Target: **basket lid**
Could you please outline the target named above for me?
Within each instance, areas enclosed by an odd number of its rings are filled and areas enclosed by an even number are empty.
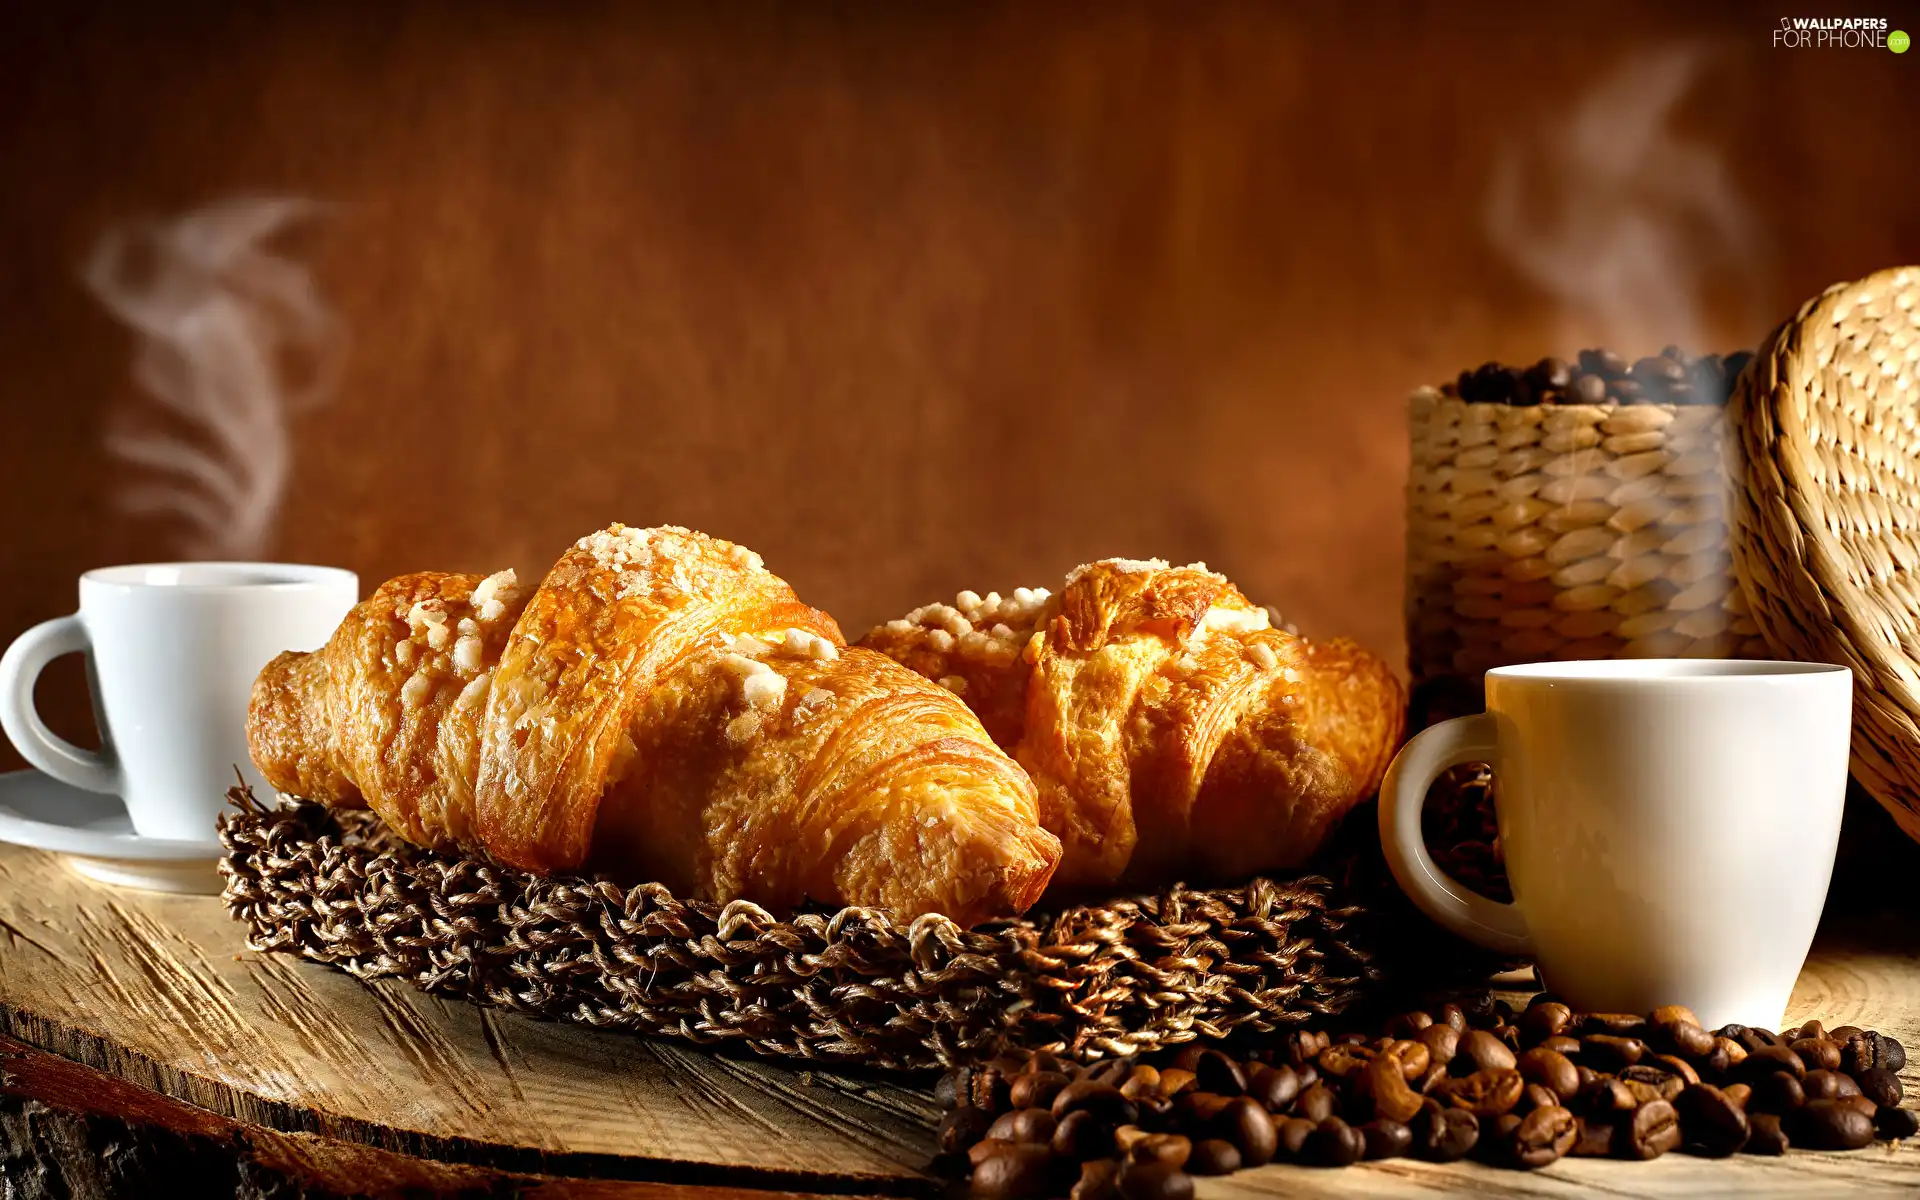
[[[1782,657],[1847,665],[1855,672],[1853,773],[1911,836],[1920,841],[1920,267],[1902,267],[1829,288],[1773,333],[1737,385],[1729,405],[1733,480],[1734,562],[1756,621],[1770,647]]]

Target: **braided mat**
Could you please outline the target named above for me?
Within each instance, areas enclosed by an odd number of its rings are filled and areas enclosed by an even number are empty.
[[[1895,268],[1830,288],[1774,333],[1736,389],[1728,412],[1741,437],[1730,450],[1743,485],[1736,493],[1735,565],[1765,638],[1781,657],[1846,665],[1855,673],[1853,772],[1910,835],[1920,840],[1920,582],[1913,573],[1920,567],[1920,267]]]
[[[398,842],[369,814],[295,803],[268,811],[239,789],[222,824],[224,901],[256,950],[293,952],[368,980],[398,976],[421,989],[542,1018],[744,1048],[769,1056],[898,1068],[952,1065],[1015,1049],[1045,1049],[1083,1060],[1145,1052],[1191,1040],[1272,1033],[1343,1011],[1375,988],[1383,974],[1367,944],[1374,921],[1324,877],[1255,881],[1235,890],[1170,890],[965,930],[936,914],[902,925],[874,909],[803,912],[784,922],[752,903],[709,904],[676,899],[663,887],[537,876],[478,860],[434,854]]]

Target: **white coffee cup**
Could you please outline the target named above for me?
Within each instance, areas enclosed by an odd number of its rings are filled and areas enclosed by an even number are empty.
[[[1473,942],[1536,960],[1545,985],[1579,1010],[1642,1013],[1669,1003],[1687,1005],[1709,1029],[1733,1022],[1777,1030],[1822,913],[1836,850],[1848,772],[1852,695],[1851,671],[1839,666],[1751,661],[1629,660],[1530,664],[1488,671],[1485,713],[1439,723],[1414,737],[1395,758],[1382,787],[1379,820],[1385,856],[1403,890],[1436,921]],[[1471,891],[1436,867],[1421,837],[1421,808],[1432,781],[1450,766],[1486,761],[1493,769],[1500,842],[1515,902],[1505,905]]]
[[[260,670],[282,650],[312,650],[323,643],[357,600],[358,582],[353,572],[327,567],[265,563],[211,562],[118,566],[89,571],[79,580],[80,612],[42,623],[18,637],[0,658],[0,727],[28,762],[68,785],[122,796],[135,832],[143,838],[209,843],[238,766],[258,793],[272,795],[250,763],[245,726],[251,686]],[[34,681],[51,660],[74,651],[89,655],[89,681],[104,743],[99,753],[76,747],[49,731],[33,706]]]

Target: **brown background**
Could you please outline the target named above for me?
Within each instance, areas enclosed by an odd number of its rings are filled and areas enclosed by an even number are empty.
[[[1482,214],[1499,155],[1578,103],[1608,72],[1679,43],[1699,46],[1704,66],[1675,126],[1718,157],[1755,220],[1747,258],[1706,276],[1696,334],[1720,349],[1748,343],[1824,284],[1920,256],[1920,196],[1911,146],[1920,54],[1770,49],[1775,8],[1663,6],[899,5],[169,6],[14,6],[0,20],[0,641],[72,606],[75,575],[92,565],[177,554],[177,530],[119,515],[106,500],[127,472],[102,449],[106,414],[144,403],[127,373],[134,341],[77,282],[88,246],[112,222],[261,190],[339,202],[323,229],[296,242],[351,332],[351,353],[335,399],[297,420],[295,477],[273,553],[350,566],[370,583],[409,568],[544,568],[564,542],[608,521],[683,523],[746,542],[850,631],[959,589],[1051,583],[1077,561],[1110,554],[1206,559],[1313,631],[1354,633],[1398,660],[1405,393],[1489,357],[1527,359],[1608,334],[1543,291],[1490,240]],[[84,724],[75,668],[43,687],[61,726]]]

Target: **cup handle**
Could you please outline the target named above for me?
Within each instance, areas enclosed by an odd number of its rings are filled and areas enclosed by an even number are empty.
[[[1515,905],[1495,901],[1470,890],[1440,869],[1430,856],[1422,837],[1421,816],[1426,794],[1439,775],[1453,766],[1473,762],[1493,762],[1498,748],[1493,715],[1484,713],[1446,720],[1419,733],[1402,748],[1387,771],[1380,794],[1379,822],[1383,851],[1398,884],[1422,911],[1455,934],[1495,951],[1520,956],[1532,956],[1532,946],[1522,914]]]
[[[51,661],[66,654],[88,651],[90,643],[85,629],[77,614],[42,622],[17,638],[0,657],[0,727],[25,759],[50,776],[84,790],[114,794],[120,791],[120,766],[109,748],[96,753],[77,747],[53,733],[41,719],[34,705],[33,689],[40,674]]]

